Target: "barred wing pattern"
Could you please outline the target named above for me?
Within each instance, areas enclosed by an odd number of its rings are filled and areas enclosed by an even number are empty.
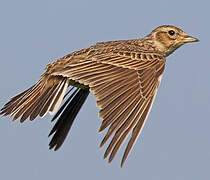
[[[70,78],[71,79],[82,84],[89,86],[90,90],[94,95],[97,101],[97,105],[100,109],[99,115],[103,120],[99,132],[101,132],[109,126],[109,128],[100,146],[102,147],[113,134],[114,135],[104,155],[105,159],[110,153],[109,162],[111,162],[119,149],[132,130],[132,134],[125,151],[121,164],[122,167],[136,140],[142,129],[146,120],[156,94],[158,87],[160,83],[165,64],[165,58],[155,53],[142,52],[142,53],[123,51],[113,52],[94,54],[90,55],[83,60],[82,59],[69,62],[62,70],[53,73],[52,75],[58,75]]]

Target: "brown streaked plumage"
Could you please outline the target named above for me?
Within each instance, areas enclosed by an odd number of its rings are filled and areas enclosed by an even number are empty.
[[[99,117],[103,120],[99,130],[99,133],[108,127],[108,130],[100,145],[101,148],[113,134],[113,137],[104,155],[105,159],[109,154],[109,162],[111,162],[119,149],[130,133],[131,136],[122,159],[121,165],[122,167],[135,142],[142,130],[155,98],[159,84],[160,84],[166,61],[166,57],[176,49],[185,43],[198,41],[198,39],[189,36],[180,29],[174,26],[165,25],[157,28],[144,38],[140,39],[114,41],[98,43],[94,46],[74,52],[48,65],[46,71],[35,85],[23,92],[10,99],[1,110],[0,114],[13,116],[13,120],[20,118],[20,122],[24,122],[28,118],[33,121],[37,116],[43,117],[47,113],[53,114],[57,111],[52,120],[58,119],[49,136],[54,134],[49,146],[57,150],[63,143],[70,129],[75,118],[90,92],[94,94],[98,108],[100,108]],[[68,86],[76,87],[72,94],[68,97],[65,103],[60,107],[62,101],[73,89],[72,87],[65,96]]]

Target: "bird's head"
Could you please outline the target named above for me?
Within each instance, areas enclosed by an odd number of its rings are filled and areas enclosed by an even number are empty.
[[[199,41],[198,39],[188,35],[182,30],[174,26],[168,25],[164,25],[159,27],[158,27],[151,32],[147,37],[151,38],[156,48],[167,56],[171,54],[174,51],[181,46],[186,43]]]

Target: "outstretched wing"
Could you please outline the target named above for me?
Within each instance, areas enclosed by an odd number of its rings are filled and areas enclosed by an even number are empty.
[[[104,155],[105,159],[110,153],[109,162],[111,162],[122,144],[129,134],[132,132],[131,137],[126,148],[121,164],[121,167],[125,161],[135,142],[143,127],[155,97],[158,87],[160,83],[165,64],[165,58],[156,53],[143,52],[117,51],[118,50],[110,52],[108,51],[99,53],[94,51],[89,53],[89,56],[82,59],[71,61],[65,65],[65,67],[58,71],[53,72],[52,75],[60,75],[71,79],[82,84],[89,86],[95,97],[97,102],[97,105],[100,109],[99,115],[103,120],[99,132],[100,132],[109,127],[109,128],[104,138],[101,143],[101,148],[107,141],[113,133],[114,135]]]

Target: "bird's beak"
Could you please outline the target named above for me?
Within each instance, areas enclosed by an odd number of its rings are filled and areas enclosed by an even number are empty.
[[[200,40],[198,39],[193,37],[186,34],[185,34],[181,37],[177,38],[177,40],[182,42],[183,43],[197,42]]]
[[[184,43],[193,42],[198,42],[199,40],[198,39],[188,35],[184,36],[184,40],[183,38]]]

